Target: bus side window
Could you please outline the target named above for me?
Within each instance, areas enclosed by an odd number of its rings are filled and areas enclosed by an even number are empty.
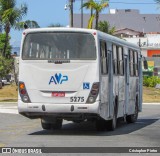
[[[117,54],[117,46],[115,45],[113,45],[113,72],[116,76],[118,73],[118,67]]]
[[[134,52],[134,75],[137,76],[138,76],[138,54],[135,50]]]
[[[133,51],[134,50],[129,50],[129,66],[130,72],[130,76],[134,76],[134,55],[132,54],[134,54]]]
[[[107,67],[108,69],[107,64],[107,46],[105,41],[100,41],[100,54],[101,68],[101,73],[103,74],[107,74],[108,72]]]
[[[124,75],[124,61],[123,52],[123,48],[122,47],[118,47],[118,65],[119,73],[120,75]]]

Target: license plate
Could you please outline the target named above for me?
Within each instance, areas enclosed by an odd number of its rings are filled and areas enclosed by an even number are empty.
[[[65,97],[65,92],[52,92],[52,96],[55,97]]]

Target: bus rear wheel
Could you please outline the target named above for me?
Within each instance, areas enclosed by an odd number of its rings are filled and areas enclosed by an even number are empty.
[[[137,99],[135,105],[135,110],[134,114],[128,115],[127,115],[126,119],[127,123],[135,123],[137,121],[138,117],[138,104]]]
[[[96,130],[98,131],[102,131],[106,130],[106,121],[103,119],[97,119],[96,122]]]
[[[57,130],[62,128],[62,124],[63,120],[62,119],[58,119],[53,123],[51,123],[51,125],[52,129],[53,129]]]
[[[107,130],[112,131],[114,131],[117,125],[117,105],[115,105],[114,109],[113,116],[112,120],[107,121]]]
[[[53,122],[48,122],[42,119],[41,120],[41,125],[43,129],[48,130],[53,129],[57,130],[62,128],[62,124],[63,120],[61,119],[57,119]]]
[[[44,130],[50,130],[51,128],[51,124],[49,123],[44,122],[41,118],[41,125]]]

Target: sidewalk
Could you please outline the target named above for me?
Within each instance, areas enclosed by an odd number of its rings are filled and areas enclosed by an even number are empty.
[[[146,105],[152,105],[150,104],[155,105],[160,105],[160,103],[142,103]]]

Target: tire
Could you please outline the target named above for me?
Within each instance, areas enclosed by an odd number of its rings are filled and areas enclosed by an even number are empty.
[[[57,119],[55,123],[51,123],[51,128],[57,130],[62,128],[62,124],[63,120],[61,119]]]
[[[97,119],[95,124],[96,126],[96,130],[99,131],[105,131],[106,129],[106,121],[102,119]]]
[[[126,119],[127,123],[135,123],[137,121],[138,117],[138,101],[136,100],[135,106],[135,110],[134,114],[130,115],[127,115]]]
[[[115,104],[113,115],[113,119],[108,121],[107,122],[107,130],[112,131],[114,131],[117,125],[117,114],[118,110],[117,112],[117,107]]]
[[[41,125],[44,130],[50,130],[51,128],[51,124],[50,123],[46,123],[42,121],[42,118],[41,120]]]
[[[41,125],[43,129],[48,130],[53,129],[57,130],[62,128],[62,121],[64,120],[60,119],[57,119],[57,120],[53,122],[49,121],[51,122],[48,121],[48,122],[44,120],[41,119]]]

